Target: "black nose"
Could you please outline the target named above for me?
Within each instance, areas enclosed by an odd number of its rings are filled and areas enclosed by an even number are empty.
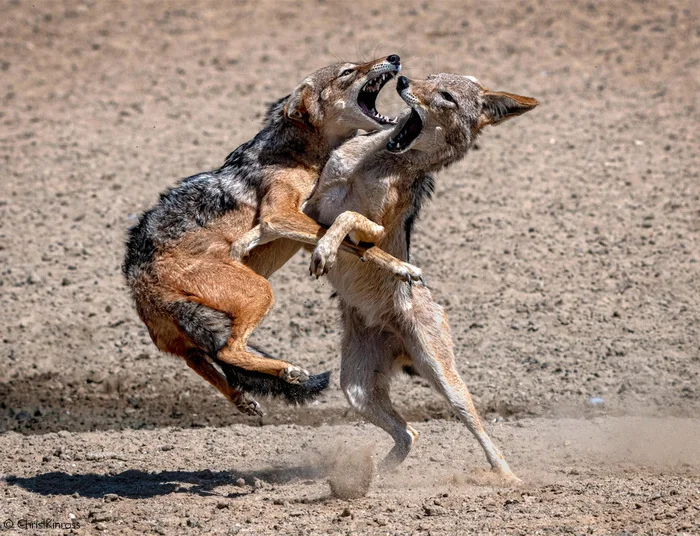
[[[397,66],[400,65],[400,58],[398,55],[394,54],[391,55],[385,60],[392,64]]]
[[[397,91],[400,92],[408,88],[409,86],[409,81],[405,76],[401,76],[398,78],[397,85]]]

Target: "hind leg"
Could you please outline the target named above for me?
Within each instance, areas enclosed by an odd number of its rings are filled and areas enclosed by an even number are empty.
[[[272,291],[268,281],[243,264],[227,258],[197,257],[182,255],[162,268],[159,273],[160,279],[175,288],[180,300],[172,305],[181,312],[177,314],[179,327],[197,347],[205,351],[223,370],[229,383],[245,391],[260,394],[282,395],[292,402],[303,402],[311,399],[328,386],[330,373],[311,376],[304,370],[290,363],[251,351],[246,343],[249,336],[262,320],[273,303]]]
[[[406,458],[418,437],[417,433],[394,408],[389,397],[393,362],[396,352],[396,346],[391,335],[376,328],[367,328],[351,311],[343,309],[344,334],[342,345],[342,356],[340,381],[342,389],[351,406],[368,421],[384,430],[394,439],[395,445],[381,463],[381,470],[393,469]]]
[[[499,450],[494,444],[484,429],[468,390],[456,369],[451,338],[446,316],[441,308],[433,299],[428,289],[416,286],[413,293],[413,314],[404,334],[404,341],[409,355],[417,372],[431,384],[442,395],[481,445],[492,468],[508,480],[520,481],[513,473]]]
[[[172,301],[171,289],[166,289],[155,286],[149,286],[151,300],[137,300],[137,310],[147,327],[153,341],[160,350],[182,357],[191,369],[212,385],[242,412],[249,415],[263,415],[260,406],[243,392],[232,387],[210,361],[209,355],[215,354],[217,347],[227,340],[230,329],[230,321],[225,314],[208,308],[200,304],[180,300]],[[143,299],[143,293],[138,296]]]
[[[187,263],[186,268],[177,278],[178,290],[188,302],[195,302],[211,310],[224,313],[229,320],[227,337],[216,336],[216,348],[203,347],[209,355],[216,355],[216,359],[227,364],[249,371],[274,376],[290,383],[303,383],[310,377],[306,371],[285,361],[264,357],[248,351],[246,345],[248,337],[263,319],[273,304],[273,296],[271,287],[268,281],[240,263],[226,259],[196,258]],[[199,314],[192,321],[192,327],[185,326],[181,319],[180,323],[188,335],[196,332],[203,316]]]
[[[251,415],[263,416],[263,412],[259,404],[252,398],[244,392],[233,388],[228,382],[225,377],[221,375],[211,363],[203,352],[194,350],[189,352],[185,359],[189,367],[211,384],[218,390],[233,404],[244,414]]]

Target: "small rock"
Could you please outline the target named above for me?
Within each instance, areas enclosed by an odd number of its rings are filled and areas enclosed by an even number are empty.
[[[106,502],[113,502],[118,500],[119,498],[119,496],[117,494],[113,493],[106,493],[103,498],[105,501]]]
[[[589,405],[594,406],[598,406],[602,405],[606,402],[603,398],[597,397],[590,397],[588,400]]]
[[[86,382],[89,383],[102,384],[107,378],[107,373],[103,371],[90,371],[86,378]]]
[[[85,455],[85,459],[91,461],[95,461],[109,459],[113,459],[117,457],[117,454],[113,452],[89,452]]]
[[[443,515],[447,512],[446,511],[443,507],[437,506],[427,506],[427,505],[422,507],[426,516],[434,516]]]
[[[58,431],[57,435],[61,438],[67,438],[71,437],[72,434],[68,431],[64,430],[60,430],[62,431]]]
[[[351,511],[347,507],[341,512],[340,517],[347,517],[351,516]]]
[[[216,508],[220,510],[223,509],[228,509],[230,505],[229,504],[229,503],[221,501],[217,503]]]
[[[188,518],[186,523],[188,527],[194,528],[198,526],[200,524],[193,518]]]
[[[240,477],[235,482],[236,486],[240,487],[244,487],[246,484],[246,482],[244,478]]]
[[[165,452],[169,451],[174,450],[175,447],[172,445],[168,444],[161,446],[161,451]]]
[[[108,513],[102,511],[94,510],[90,510],[88,516],[91,523],[99,523],[107,521],[111,519]]]

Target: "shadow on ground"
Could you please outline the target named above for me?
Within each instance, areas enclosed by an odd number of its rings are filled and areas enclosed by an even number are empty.
[[[234,498],[251,493],[251,487],[241,487],[239,493],[216,493],[216,487],[233,485],[238,479],[243,478],[247,486],[254,486],[257,480],[272,484],[282,484],[301,479],[314,480],[323,478],[328,472],[318,467],[308,465],[302,466],[281,467],[250,471],[166,471],[155,473],[150,473],[138,470],[129,470],[113,475],[90,474],[72,475],[62,472],[49,472],[26,478],[9,475],[5,478],[8,485],[21,487],[30,492],[42,495],[77,495],[90,498],[101,498],[108,494],[112,494],[126,498],[147,498],[177,493],[183,493],[201,495],[217,495],[223,497]]]
[[[182,397],[183,385],[154,379],[147,385],[132,385],[127,389],[115,388],[109,391],[104,384],[90,383],[61,376],[41,374],[31,377],[23,377],[0,383],[0,432],[13,431],[28,435],[54,432],[65,430],[76,433],[91,431],[135,429],[150,429],[166,427],[194,428],[201,427],[222,427],[238,424],[254,426],[292,424],[311,426],[354,422],[360,419],[347,405],[325,404],[322,396],[320,405],[291,406],[282,401],[264,397],[260,399],[265,412],[263,420],[242,414],[203,382],[194,383],[187,397]],[[415,422],[439,418],[452,418],[447,404],[438,403],[430,406],[419,404],[410,408],[401,408],[402,415]],[[44,386],[60,384],[62,389],[48,389]]]

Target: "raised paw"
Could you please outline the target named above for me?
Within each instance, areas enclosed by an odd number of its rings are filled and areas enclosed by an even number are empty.
[[[295,384],[301,384],[306,383],[309,379],[309,373],[305,370],[293,365],[291,365],[284,370],[281,376],[281,379],[288,383]]]
[[[252,416],[257,416],[261,417],[264,415],[261,407],[259,403],[248,395],[244,393],[234,402],[237,408],[244,414]]]
[[[326,247],[324,243],[320,242],[315,249],[312,255],[309,269],[310,275],[315,276],[318,278],[327,273],[335,263],[337,255],[337,251],[333,249]]]
[[[423,277],[422,272],[419,268],[408,263],[402,262],[393,267],[394,274],[400,279],[411,284],[415,282],[419,282],[425,286],[427,285]]]

